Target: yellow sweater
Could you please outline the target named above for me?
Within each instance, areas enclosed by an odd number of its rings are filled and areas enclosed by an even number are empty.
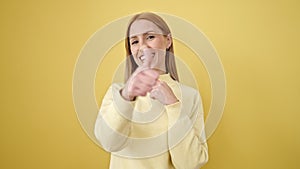
[[[157,101],[152,99],[148,95],[144,97],[137,97],[136,101],[130,102],[124,100],[120,94],[120,90],[123,88],[124,84],[113,84],[109,89],[103,99],[101,107],[95,125],[95,136],[105,150],[111,152],[110,169],[194,169],[203,166],[208,160],[208,150],[206,142],[204,129],[203,110],[201,98],[197,90],[174,81],[167,73],[159,77],[159,80],[164,81],[170,86],[179,101],[171,105],[163,105]]]

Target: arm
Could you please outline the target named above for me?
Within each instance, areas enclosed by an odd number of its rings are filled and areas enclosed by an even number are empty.
[[[135,103],[124,100],[120,93],[122,86],[118,84],[113,84],[108,90],[103,99],[101,107],[98,115],[96,120],[94,132],[97,139],[101,144],[105,150],[110,152],[114,152],[118,151],[122,149],[127,145],[128,137],[130,133],[131,129],[131,124],[130,119],[132,115],[134,104]]]
[[[104,97],[99,114],[96,121],[95,128],[95,135],[102,145],[104,149],[110,152],[114,152],[122,150],[127,145],[128,141],[128,137],[130,133],[131,129],[131,123],[132,115],[134,108],[134,98],[141,96],[145,96],[157,79],[159,74],[153,70],[140,67],[130,76],[125,85],[126,86],[114,84],[110,87],[108,91]]]
[[[176,169],[197,169],[205,164],[208,160],[208,149],[205,137],[204,130],[203,110],[200,96],[198,92],[194,92],[193,97],[184,97],[184,99],[189,99],[181,102],[166,106],[166,110],[168,115],[169,121],[169,128],[168,139],[170,151],[172,162]]]

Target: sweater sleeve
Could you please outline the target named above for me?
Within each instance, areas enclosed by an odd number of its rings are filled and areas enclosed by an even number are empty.
[[[168,139],[169,149],[173,165],[174,165],[176,169],[197,169],[205,164],[208,160],[208,149],[205,136],[204,127],[203,111],[202,104],[200,96],[198,92],[194,92],[193,97],[188,97],[188,100],[183,100],[174,104],[166,106],[166,111],[168,115],[168,128],[169,126]]]
[[[104,97],[102,101],[101,107],[96,120],[95,124],[94,133],[97,139],[105,150],[110,152],[114,152],[122,150],[127,145],[128,139],[131,129],[131,119],[134,106],[134,102],[128,102],[121,96],[120,91],[123,85],[117,84],[113,84],[108,90]]]

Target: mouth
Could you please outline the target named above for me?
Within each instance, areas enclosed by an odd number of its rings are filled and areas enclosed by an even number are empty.
[[[147,58],[147,57],[151,57],[154,58],[155,54],[156,53],[151,53],[151,56],[142,55],[138,58],[140,59],[143,64]],[[151,60],[152,60],[152,59],[151,58]]]

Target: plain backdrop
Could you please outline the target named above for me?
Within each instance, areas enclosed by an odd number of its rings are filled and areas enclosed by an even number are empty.
[[[300,54],[299,50],[300,28],[300,2],[295,0],[265,0],[193,1],[189,0],[179,1],[160,0],[146,1],[105,1],[89,0],[85,1],[31,0],[21,1],[0,1],[0,50],[1,63],[0,104],[0,169],[84,169],[108,169],[109,155],[90,139],[82,128],[75,112],[72,99],[72,80],[74,68],[81,49],[92,34],[105,25],[118,18],[143,11],[163,12],[181,17],[193,24],[205,33],[217,50],[225,70],[227,85],[227,100],[222,120],[212,137],[208,140],[210,160],[203,169],[299,169],[300,143],[299,108],[300,84]],[[108,54],[97,74],[95,92],[99,105],[111,78],[109,67],[116,66],[125,55],[124,46],[120,41]],[[204,101],[206,114],[210,105],[211,93],[209,79],[203,67],[198,69],[191,58],[193,54],[187,46],[175,40],[175,52],[184,59],[194,72]]]

